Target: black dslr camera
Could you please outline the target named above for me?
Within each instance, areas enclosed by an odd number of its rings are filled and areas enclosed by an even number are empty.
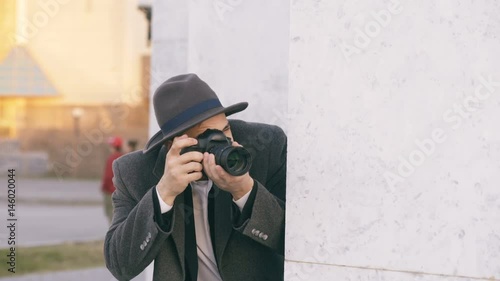
[[[216,164],[221,166],[225,171],[234,176],[239,176],[248,172],[251,166],[251,155],[244,147],[233,147],[231,139],[225,136],[225,135],[222,131],[214,129],[208,129],[197,137],[198,144],[190,147],[183,148],[180,153],[181,154],[192,151],[197,151],[202,153],[206,152],[214,154]]]

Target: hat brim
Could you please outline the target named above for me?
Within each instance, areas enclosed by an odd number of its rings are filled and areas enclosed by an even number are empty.
[[[143,149],[143,153],[147,153],[161,147],[167,140],[171,139],[176,136],[200,123],[216,115],[223,113],[227,116],[231,115],[238,112],[242,111],[247,108],[248,104],[247,102],[242,102],[235,104],[228,107],[221,107],[212,109],[205,112],[196,116],[175,129],[168,134],[164,136],[161,130],[159,131],[150,138]]]

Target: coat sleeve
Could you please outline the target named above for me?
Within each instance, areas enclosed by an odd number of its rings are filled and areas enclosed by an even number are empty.
[[[115,277],[119,280],[129,280],[141,273],[154,259],[157,255],[160,249],[172,232],[173,224],[169,231],[163,231],[155,220],[154,217],[153,193],[156,188],[151,188],[138,203],[128,192],[128,188],[121,179],[120,172],[119,161],[115,161],[113,165],[114,175],[113,182],[117,189],[112,196],[114,208],[114,213],[112,223],[106,235],[104,247],[104,251],[106,266]]]
[[[254,190],[256,188],[255,198],[251,203],[251,211],[249,217],[242,223],[234,226],[235,229],[245,235],[257,242],[272,249],[280,255],[284,255],[285,223],[286,174],[286,167],[287,141],[286,136],[280,128],[277,127],[274,138],[275,142],[269,150],[269,163],[276,163],[269,169],[270,176],[265,183],[261,183],[255,180]]]

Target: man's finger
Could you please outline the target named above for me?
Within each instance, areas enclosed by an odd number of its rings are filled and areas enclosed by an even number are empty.
[[[187,181],[189,182],[196,181],[202,178],[202,172],[195,172],[188,174],[186,178]]]
[[[216,178],[218,180],[222,180],[226,181],[229,180],[228,175],[222,167],[215,162],[215,156],[212,154],[210,154],[209,157],[209,166],[211,170],[212,176]]]
[[[185,164],[191,162],[202,162],[203,158],[203,154],[200,152],[194,151],[190,151],[192,152],[188,152],[179,156],[178,160],[180,164]]]
[[[210,161],[210,154],[206,153],[204,154],[203,165],[205,172],[210,179],[215,180],[216,180],[214,172],[214,166]]]
[[[192,146],[197,144],[197,140],[193,138],[185,137],[183,139],[181,135],[181,137],[175,138],[169,151],[170,154],[179,155],[180,155],[181,148],[182,149],[186,147]]]
[[[182,170],[186,173],[197,172],[201,172],[203,169],[203,167],[201,163],[195,162],[191,162],[182,166]]]
[[[208,167],[209,163],[209,153],[207,152],[206,151],[203,155],[203,165],[207,167]]]
[[[203,159],[202,161],[203,167],[205,171],[207,174],[207,176],[212,174],[210,174],[209,166],[208,155],[209,155],[206,151],[203,155]]]
[[[215,167],[215,171],[217,174],[219,178],[226,180],[228,180],[228,176],[229,178],[230,176],[220,165],[216,165]]]

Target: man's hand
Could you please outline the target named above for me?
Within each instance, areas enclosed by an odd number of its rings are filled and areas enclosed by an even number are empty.
[[[188,152],[180,156],[181,149],[197,144],[197,140],[186,135],[182,135],[182,136],[174,138],[173,142],[166,156],[166,160],[164,173],[157,186],[158,191],[164,202],[172,206],[176,197],[185,190],[185,189],[190,182],[198,180],[202,177],[202,172],[203,168],[201,162],[203,159],[203,154],[199,152]]]
[[[239,176],[233,176],[226,172],[220,165],[216,165],[215,160],[215,155],[205,152],[203,156],[203,164],[204,170],[207,176],[221,189],[231,193],[234,200],[238,200],[251,190],[255,181],[250,177],[248,171],[246,174]],[[237,142],[233,142],[233,146],[241,146]]]

